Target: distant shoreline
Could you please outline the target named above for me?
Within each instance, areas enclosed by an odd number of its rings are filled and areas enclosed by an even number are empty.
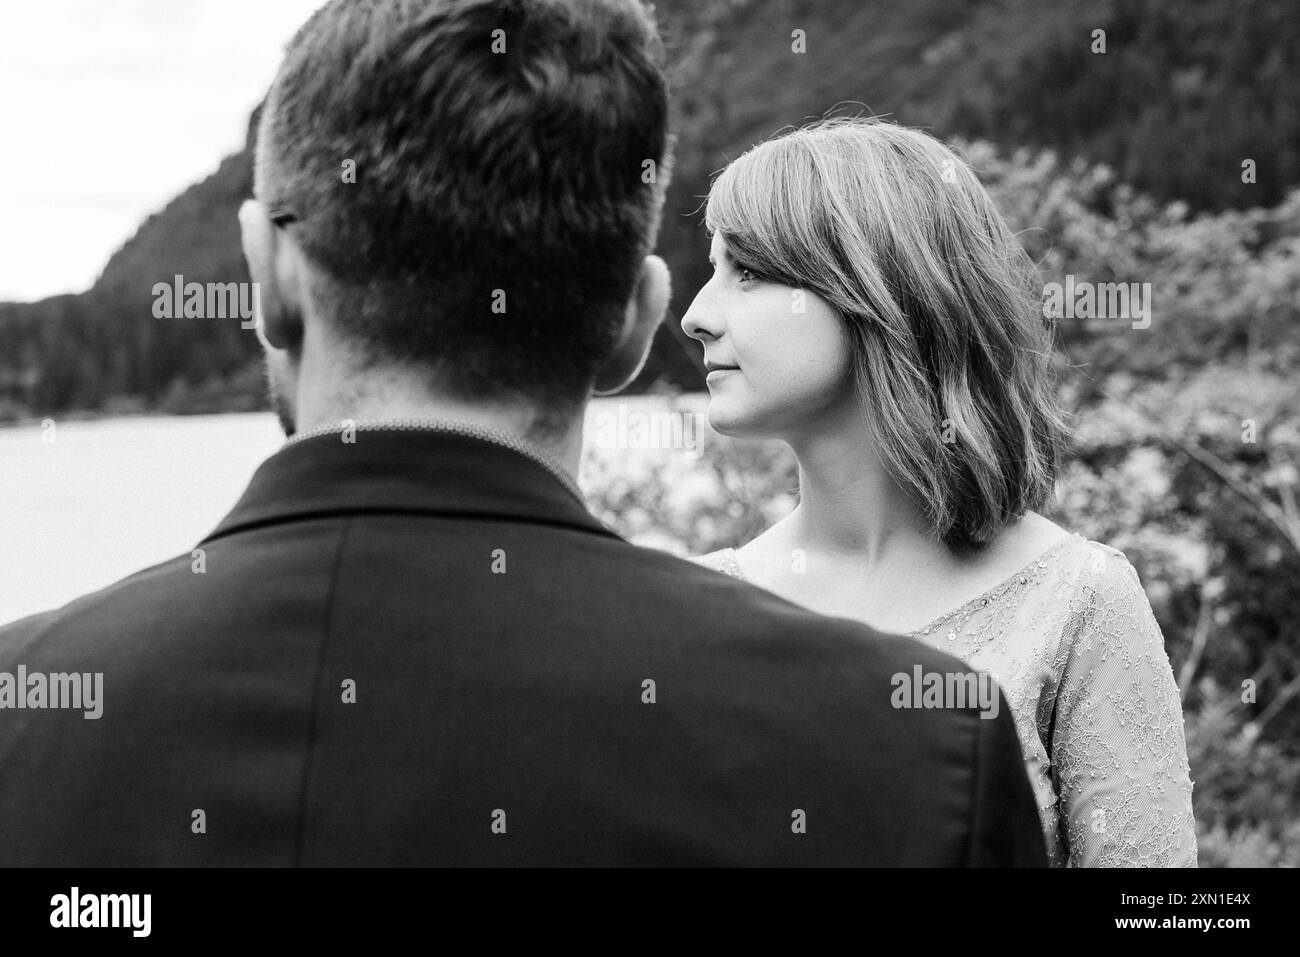
[[[45,420],[51,419],[57,423],[102,421],[116,419],[163,418],[191,418],[207,416],[272,414],[272,410],[268,407],[263,409],[241,409],[170,412],[146,408],[126,408],[114,410],[74,410],[37,416],[27,416],[0,421],[0,431],[35,427],[39,428]],[[702,410],[707,404],[708,397],[706,392],[683,392],[679,393],[645,393],[591,398],[589,408],[615,407],[621,402],[630,406],[660,408],[675,404],[696,411]]]

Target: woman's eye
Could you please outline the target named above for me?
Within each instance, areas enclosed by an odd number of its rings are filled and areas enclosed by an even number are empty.
[[[749,267],[738,263],[733,266],[741,278],[737,281],[742,283],[746,281],[758,281],[760,277]],[[747,273],[750,278],[747,280],[745,277]]]

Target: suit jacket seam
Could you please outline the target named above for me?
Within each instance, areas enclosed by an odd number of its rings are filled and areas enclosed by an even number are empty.
[[[307,746],[298,800],[297,819],[292,866],[301,866],[304,850],[307,815],[311,778],[313,770],[321,700],[322,686],[332,627],[337,588],[343,556],[353,519],[347,518],[341,531],[327,591],[314,679],[307,734]]]

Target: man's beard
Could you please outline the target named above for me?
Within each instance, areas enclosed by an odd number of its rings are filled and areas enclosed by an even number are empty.
[[[296,431],[296,424],[293,411],[271,368],[271,361],[269,355],[264,355],[264,369],[266,377],[269,400],[286,438],[292,438]]]

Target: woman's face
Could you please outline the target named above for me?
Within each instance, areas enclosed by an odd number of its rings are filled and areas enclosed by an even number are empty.
[[[745,264],[731,259],[720,230],[713,237],[710,258],[715,270],[712,279],[701,289],[680,322],[685,333],[703,344],[710,400],[709,421],[715,430],[733,436],[789,438],[824,420],[829,411],[853,400],[850,347],[842,320],[832,306],[809,290],[799,290],[755,275]]]

